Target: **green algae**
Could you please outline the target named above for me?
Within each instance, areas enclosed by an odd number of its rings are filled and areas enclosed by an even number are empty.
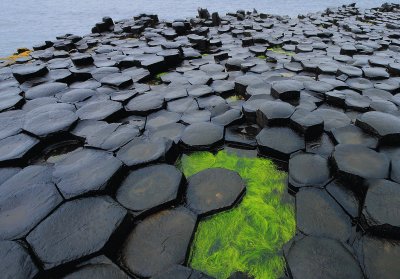
[[[202,170],[213,167],[220,167],[236,171],[246,182],[246,194],[240,204],[231,210],[216,214],[201,221],[197,229],[190,252],[189,265],[193,268],[204,272],[218,279],[224,279],[234,272],[239,271],[245,272],[259,279],[279,278],[284,272],[285,263],[281,253],[282,246],[295,235],[295,220],[294,205],[283,202],[283,197],[286,190],[285,183],[286,173],[277,170],[272,161],[261,158],[252,158],[241,156],[224,150],[219,152],[215,155],[208,152],[200,152],[183,156],[178,164],[184,174],[188,177]]]
[[[257,58],[261,59],[265,59],[268,58],[264,55],[259,55],[255,57],[257,57]]]
[[[161,79],[161,77],[169,73],[167,72],[162,72],[156,75],[156,77],[157,79]]]
[[[268,48],[268,50],[278,54],[282,54],[284,55],[291,56],[295,55],[295,53],[290,51],[286,51],[281,48],[283,47],[271,47],[273,48]]]

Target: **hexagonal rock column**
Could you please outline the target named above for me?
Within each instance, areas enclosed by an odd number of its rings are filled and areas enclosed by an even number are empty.
[[[308,186],[321,187],[325,186],[329,181],[331,176],[329,167],[327,159],[315,154],[304,153],[300,153],[292,156],[289,162],[289,176],[288,185],[291,190],[296,191],[300,188]]]
[[[16,135],[5,138],[0,140],[0,166],[4,166],[17,165],[22,164],[29,156],[33,152],[31,152],[34,148],[39,142],[39,140],[26,134],[21,133]]]
[[[396,279],[400,273],[400,267],[399,263],[400,253],[400,245],[391,241],[380,238],[376,238],[368,236],[364,236],[355,244],[357,251],[358,257],[360,261],[366,275],[370,279],[379,279],[383,278],[392,279]]]
[[[330,109],[323,109],[319,108],[311,112],[311,115],[318,116],[322,118],[324,122],[324,130],[328,132],[335,128],[338,128],[346,126],[350,124],[351,123],[351,119],[345,114],[339,111],[334,110]]]
[[[291,116],[295,110],[293,106],[287,103],[279,101],[264,101],[259,108],[256,113],[257,117],[257,124],[263,127],[270,126],[287,125]]]
[[[296,213],[297,226],[299,230],[307,235],[326,237],[337,239],[344,242],[349,239],[351,232],[351,219],[325,190],[313,188],[309,187],[310,188],[302,188],[296,195]]]
[[[377,235],[392,238],[400,239],[400,184],[387,180],[377,179],[367,181],[368,188],[362,211],[363,217],[367,230]]]
[[[181,207],[170,210],[162,211],[148,217],[138,224],[131,233],[123,246],[120,257],[123,265],[132,273],[142,277],[151,277],[171,267],[176,264],[181,264],[184,262],[190,241],[195,228],[197,219],[195,215],[186,208]]]
[[[33,87],[25,91],[25,98],[29,100],[30,99],[34,99],[44,97],[50,97],[55,95],[64,91],[68,88],[67,84],[58,82],[47,82],[49,83],[44,83]]]
[[[352,219],[358,218],[359,214],[359,210],[360,204],[359,198],[356,195],[352,190],[345,186],[337,180],[334,180],[326,186],[326,190],[344,210]]]
[[[0,266],[1,278],[24,279],[30,279],[34,277],[38,273],[38,269],[32,260],[26,249],[22,245],[17,242],[11,241],[0,241],[0,259],[1,257]]]
[[[32,78],[44,76],[48,71],[47,67],[45,65],[41,65],[29,64],[27,65],[21,65],[14,68],[12,72],[16,80],[20,83],[22,83]]]
[[[136,215],[148,210],[155,209],[165,206],[174,202],[177,198],[184,180],[183,175],[177,168],[171,165],[163,164],[146,167],[133,171],[128,175],[122,183],[116,194],[117,201]]]
[[[219,168],[211,168],[200,172],[190,177],[188,183],[186,197],[187,207],[199,215],[210,215],[216,212],[232,207],[242,196],[245,190],[245,185],[238,173],[230,170]]]
[[[399,142],[400,138],[400,119],[393,115],[381,112],[373,111],[371,112],[367,112],[358,117],[355,124],[367,132],[376,135],[380,138],[380,143],[395,144]]]
[[[165,271],[164,271],[157,275],[151,278],[156,279],[212,279],[212,277],[210,277],[196,270],[180,265],[174,265],[174,266]]]
[[[115,232],[128,212],[109,197],[94,197],[76,200],[65,203],[41,223],[28,235],[27,240],[30,245],[43,264],[45,270],[73,261],[100,251],[110,239],[111,235]]]
[[[377,147],[378,143],[378,139],[375,137],[367,134],[363,132],[360,128],[353,125],[349,125],[347,126],[346,126],[334,129],[331,131],[334,139],[338,144],[357,144],[365,146],[373,149]]]
[[[275,97],[285,101],[290,100],[298,100],[300,97],[300,91],[305,88],[304,87],[303,83],[299,81],[293,80],[281,80],[283,81],[278,81],[273,83],[271,89],[271,95]]]
[[[206,122],[204,123],[195,123],[188,126],[184,131],[181,138],[181,142],[184,147],[190,150],[207,150],[215,148],[222,144],[224,137],[224,128],[221,126]]]
[[[173,146],[173,142],[164,138],[152,140],[143,137],[139,137],[134,139],[121,148],[117,153],[117,157],[124,162],[124,164],[130,167],[136,167],[158,161],[164,161],[168,159],[168,157],[172,151],[171,148]]]
[[[25,168],[10,178],[0,186],[0,240],[10,240],[25,237],[28,232],[32,229],[58,205],[62,202],[62,198],[51,180],[51,168],[44,166],[37,166],[33,165]]]
[[[24,130],[35,135],[39,137],[45,137],[50,135],[68,130],[78,119],[74,111],[74,106],[65,104],[57,104],[50,104],[39,107],[34,109],[30,111],[26,114],[24,126],[23,125]]]
[[[362,190],[360,187],[365,179],[376,178],[387,178],[389,175],[390,160],[385,155],[363,146],[350,144],[340,144],[336,146],[332,156],[332,160],[333,166],[337,172],[338,177],[348,182],[351,187],[358,192]]]
[[[292,279],[315,279],[328,278],[332,279],[337,278],[346,278],[363,279],[364,277],[361,268],[355,258],[343,244],[337,240],[309,236],[293,242],[286,252],[285,256]]]
[[[311,114],[308,110],[304,109],[298,109],[290,116],[290,126],[295,130],[304,136],[306,140],[316,139],[321,136],[324,130],[324,121],[320,116]]]
[[[289,160],[291,154],[297,151],[301,150],[305,148],[305,143],[303,138],[289,128],[279,127],[275,127],[271,128],[264,128],[256,137],[258,148],[258,152],[262,155],[286,161]]]
[[[129,279],[130,277],[121,270],[121,269],[105,256],[98,256],[83,263],[79,264],[75,270],[62,278],[65,279],[77,279],[86,278],[107,279]]]
[[[59,162],[55,163],[53,173],[54,181],[65,198],[69,199],[86,193],[104,191],[107,186],[114,175],[122,166],[122,162],[116,158],[110,153],[98,150],[84,148],[69,153]]]

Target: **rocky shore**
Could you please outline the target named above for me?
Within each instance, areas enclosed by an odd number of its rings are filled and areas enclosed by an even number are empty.
[[[287,189],[295,199],[297,233],[295,237],[281,249],[286,265],[283,278],[302,279],[338,278],[399,279],[400,272],[400,4],[386,4],[378,8],[362,11],[353,4],[295,18],[241,11],[223,16],[200,9],[196,18],[160,21],[156,15],[139,15],[131,19],[115,21],[107,17],[93,27],[91,35],[79,36],[69,34],[33,47],[33,52],[0,62],[0,278],[212,278],[188,266],[188,251],[199,221],[237,205],[246,191],[246,184],[237,173],[220,168],[205,170],[187,179],[175,164],[181,155],[197,151],[216,151],[228,147],[251,150],[260,156],[271,158],[288,172]],[[229,278],[253,278],[239,270]]]

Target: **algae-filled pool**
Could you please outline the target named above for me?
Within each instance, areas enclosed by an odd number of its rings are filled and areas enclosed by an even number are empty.
[[[233,152],[223,150],[215,154],[208,152],[199,152],[183,156],[178,164],[186,177],[190,176],[208,168],[224,168],[235,171],[246,181],[246,193],[241,202],[230,210],[215,214],[201,220],[196,231],[190,252],[188,264],[193,268],[201,271],[218,279],[226,279],[233,273],[239,271],[244,272],[258,279],[276,279],[283,275],[285,264],[281,251],[284,245],[294,236],[296,227],[294,205],[285,200],[286,190],[285,180],[286,173],[277,169],[276,165],[270,160],[262,158],[241,156]]]

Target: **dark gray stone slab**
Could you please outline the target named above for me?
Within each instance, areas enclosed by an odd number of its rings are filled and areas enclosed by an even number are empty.
[[[196,220],[196,216],[188,210],[181,207],[175,209],[162,211],[148,217],[136,226],[131,233],[123,246],[120,257],[122,265],[129,269],[130,272],[142,277],[151,277],[177,264],[182,264],[185,260],[188,247],[195,228]]]
[[[20,244],[16,242],[10,241],[0,241],[0,255],[1,259],[0,266],[0,271],[3,278],[24,279],[30,279],[35,277],[39,271],[32,259],[25,248]]]
[[[46,270],[78,259],[92,254],[101,250],[121,223],[126,215],[126,211],[109,197],[92,197],[90,198],[80,199],[68,202],[61,206],[38,226],[28,235],[27,240],[30,245],[43,264]]]
[[[224,138],[224,128],[218,125],[213,124],[204,122],[205,123],[195,123],[188,126],[184,131],[182,135],[181,140],[182,144],[187,148],[193,150],[202,150],[211,149],[219,146],[222,142]]]
[[[310,236],[294,242],[285,256],[291,274],[293,279],[317,279],[324,278],[328,279],[347,278],[352,278],[363,279],[364,277],[361,268],[355,258],[343,244],[337,240],[327,238],[313,237]]]
[[[259,152],[262,155],[282,160],[289,160],[290,154],[305,148],[305,144],[304,139],[297,134],[292,130],[288,128],[278,127],[271,128],[265,128],[260,131],[256,138]]]
[[[126,177],[117,191],[116,196],[117,201],[130,210],[137,214],[150,209],[160,207],[164,205],[170,204],[178,198],[178,195],[183,182],[183,176],[181,172],[172,165],[160,164],[147,167],[133,171]]]
[[[311,186],[316,187],[322,187],[326,185],[329,181],[331,177],[328,163],[327,159],[315,154],[305,153],[300,153],[292,156],[289,161],[289,187],[296,192],[299,188]]]
[[[68,199],[84,194],[104,191],[115,173],[121,168],[122,162],[116,158],[110,153],[98,150],[88,149],[79,149],[70,153],[69,153],[61,160],[55,163],[53,173],[54,181],[60,190],[64,197]]]
[[[390,161],[385,155],[372,150],[366,147],[359,145],[341,144],[336,146],[332,156],[333,163],[339,177],[344,179],[355,186],[365,179],[374,178],[387,178],[389,175],[389,171]]]
[[[296,195],[296,212],[297,228],[302,232],[308,235],[332,238],[345,242],[349,239],[351,232],[351,219],[340,207],[326,191],[322,189],[308,188],[302,188]]]
[[[51,168],[43,166],[29,166],[16,174],[10,178],[0,186],[0,239],[7,240],[22,238],[32,229],[58,205],[62,202],[62,198],[58,192],[55,186],[51,181]]]
[[[209,215],[233,206],[243,194],[245,190],[245,184],[237,173],[226,169],[218,168],[212,168],[200,172],[190,177],[188,183],[186,197],[187,206],[196,213],[200,215]]]

